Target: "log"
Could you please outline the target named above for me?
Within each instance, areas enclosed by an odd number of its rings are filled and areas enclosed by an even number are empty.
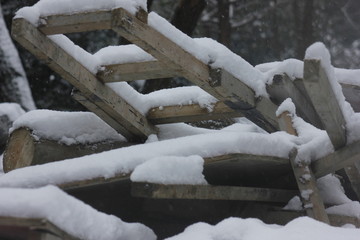
[[[47,65],[82,92],[83,95],[92,100],[95,104],[119,123],[123,127],[115,129],[128,139],[134,139],[145,140],[148,136],[157,132],[156,127],[149,123],[145,117],[132,107],[132,106],[119,96],[111,89],[102,83],[87,69],[83,66],[65,51],[48,38],[35,27],[25,19],[19,18],[13,19],[12,35],[20,44],[32,53],[39,59],[45,61]],[[109,121],[109,126],[113,123]]]
[[[84,144],[65,145],[52,140],[38,138],[32,134],[32,130],[23,128],[20,128],[11,133],[4,155],[3,162],[3,168],[5,172],[8,172],[15,169],[35,165],[67,159],[79,157],[118,148],[132,145],[132,143],[126,142],[104,142],[88,144],[82,145]]]
[[[191,199],[214,200],[228,200],[247,201],[270,202],[280,202],[284,203],[289,201],[293,197],[298,194],[298,191],[275,189],[246,187],[224,186],[202,185],[175,185],[171,184],[169,185],[149,183],[143,183],[133,182],[131,192],[133,196],[146,198],[169,199]]]
[[[72,236],[63,231],[53,224],[46,219],[24,218],[4,217],[0,217],[0,239],[12,239],[25,240],[29,239],[34,240],[80,240]]]

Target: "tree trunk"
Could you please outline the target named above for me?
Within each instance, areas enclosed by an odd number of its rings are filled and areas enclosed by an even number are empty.
[[[231,27],[229,9],[230,11],[230,5],[229,0],[217,0],[218,5],[218,9],[219,29],[219,37],[218,41],[224,45],[228,47],[230,47],[231,41]]]
[[[17,51],[11,39],[8,31],[3,17],[1,5],[0,6],[0,102],[15,102],[20,104],[24,109],[29,110],[35,109],[35,105],[33,100],[26,75],[21,62]]]

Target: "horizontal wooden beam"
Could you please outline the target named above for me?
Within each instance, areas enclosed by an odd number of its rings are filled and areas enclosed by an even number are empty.
[[[43,34],[39,30],[26,20],[21,18],[17,18],[13,20],[12,35],[20,44],[36,56],[39,60],[43,60],[46,64],[68,81],[75,87],[81,91],[84,96],[89,99],[120,124],[122,128],[116,130],[129,139],[137,139],[144,140],[148,136],[157,132],[157,128],[150,123],[146,118],[122,98],[115,93],[112,89],[102,83],[89,71],[64,50],[57,45]]]
[[[59,143],[57,141],[46,139],[39,139],[35,137],[30,129],[21,128],[12,132],[10,136],[4,153],[3,164],[3,168],[5,172],[8,172],[15,169],[35,165],[41,164],[88,155],[101,152],[119,148],[129,146],[134,144],[127,142],[121,142],[107,141],[90,144],[79,144],[67,145]]]
[[[273,202],[288,202],[293,197],[297,195],[298,191],[276,189],[258,188],[228,186],[197,185],[168,185],[148,183],[143,183],[133,182],[131,192],[133,196],[138,197],[168,199],[195,199],[218,200],[227,200],[250,201]]]
[[[315,177],[319,178],[326,175],[330,173],[334,173],[336,171],[346,167],[347,166],[351,165],[356,161],[360,159],[360,141],[358,141],[339,149],[333,153],[312,162],[312,167]]]
[[[207,120],[223,119],[241,117],[245,116],[241,112],[235,111],[227,106],[222,102],[217,102],[213,107],[212,111],[207,110],[206,108],[202,108],[200,105],[196,104],[178,106],[166,106],[159,108],[160,107],[153,108],[148,112],[147,117],[152,124],[161,124],[183,122],[193,122]]]
[[[155,61],[136,62],[130,63],[126,63],[110,65],[106,65],[102,66],[102,70],[97,73],[97,77],[106,83],[111,82],[131,81],[138,80],[143,80],[163,78],[168,78],[172,77],[181,76],[179,69],[170,69],[164,64],[158,61],[154,60]]]
[[[100,30],[111,29],[111,10],[98,10],[96,11],[83,12],[80,14],[62,14],[45,16],[41,16],[39,22],[39,30],[47,35],[58,34],[63,34],[67,33],[80,32]]]
[[[267,105],[260,110],[258,106],[254,91],[239,79],[235,78],[233,75],[222,69],[212,69],[206,64],[197,59],[191,54],[169,39],[145,23],[141,21],[123,9],[113,9],[112,29],[119,34],[140,47],[158,60],[166,64],[171,69],[182,69],[182,76],[186,78],[235,110],[242,112],[248,118],[256,124],[268,131],[273,132],[278,129],[275,113],[276,106],[267,98],[262,98],[262,105]]]

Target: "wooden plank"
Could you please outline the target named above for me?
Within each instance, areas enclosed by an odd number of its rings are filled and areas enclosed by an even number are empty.
[[[165,64],[155,60],[154,61],[136,62],[130,63],[126,63],[110,65],[106,65],[102,66],[102,70],[97,73],[97,77],[106,83],[111,82],[129,81],[165,78],[180,76],[181,74],[179,69],[169,69]]]
[[[4,154],[3,163],[4,172],[8,172],[15,169],[35,165],[41,164],[88,155],[127,146],[133,145],[132,143],[126,142],[105,141],[91,144],[78,144],[68,145],[62,144],[56,141],[41,138],[39,139],[33,135],[32,130],[23,128],[21,128],[12,132],[8,141],[8,144]]]
[[[257,106],[254,92],[240,80],[236,78],[226,71],[218,69],[211,69],[205,64],[186,51],[169,39],[146,24],[140,21],[123,9],[113,9],[112,29],[150,54],[160,61],[164,63],[171,69],[175,69],[182,68],[182,76],[186,78],[229,106],[234,109],[243,112],[253,122],[271,133],[277,129],[276,114],[271,111],[277,107],[268,99],[263,97],[262,101],[268,106],[260,111]],[[268,107],[273,105],[273,109]]]
[[[314,59],[304,59],[304,84],[306,89],[315,109],[319,116],[326,130],[335,149],[338,149],[346,145],[346,128],[345,130],[346,123],[344,118],[340,107],[335,94],[332,88],[327,75],[321,64],[320,60]]]
[[[346,175],[348,178],[352,189],[356,195],[359,201],[360,199],[360,170],[358,166],[360,162],[359,158],[355,163],[352,164],[347,166],[344,168]]]
[[[116,183],[125,181],[129,181],[130,175],[132,173],[124,174],[126,173],[121,173],[111,177],[107,178],[103,177],[98,177],[90,179],[74,181],[72,182],[64,183],[57,186],[66,191],[81,189],[82,189],[94,186],[110,185]]]
[[[57,239],[70,240],[75,240],[79,239],[68,234],[47,220],[45,219],[26,218],[4,217],[0,217],[0,237],[7,239],[29,239],[29,235],[34,238],[30,238],[30,239],[49,240],[53,239],[53,240]]]
[[[355,112],[360,112],[360,86],[353,85],[347,84],[341,84],[343,93],[346,99],[350,104]]]
[[[12,33],[13,37],[23,46],[35,55],[37,58],[46,62],[48,66],[58,73],[83,93],[87,98],[92,100],[99,107],[123,126],[121,129],[115,129],[129,139],[146,139],[148,135],[156,133],[157,129],[147,121],[147,119],[111,89],[99,81],[94,75],[78,62],[70,55],[40,32],[32,25],[24,19],[20,18],[13,19]]]
[[[298,194],[298,191],[276,189],[258,188],[224,186],[202,185],[168,185],[148,183],[143,183],[133,182],[131,191],[132,195],[136,197],[154,198],[165,199],[195,199],[218,200],[229,200],[250,201],[273,202],[287,202],[294,196]]]
[[[67,33],[80,32],[100,30],[111,29],[111,10],[98,10],[96,11],[83,12],[80,14],[62,14],[45,16],[41,16],[39,22],[39,30],[47,35]]]
[[[293,170],[300,193],[301,199],[303,203],[305,209],[308,216],[325,223],[329,223],[329,220],[325,210],[324,204],[322,200],[318,189],[316,184],[316,180],[314,175],[309,165],[304,162],[298,162],[296,158],[297,154],[297,150],[295,147],[291,152],[289,156],[291,165]]]
[[[313,125],[318,128],[323,129],[322,123],[311,102],[306,95],[305,95],[298,89],[290,78],[285,74],[274,75],[273,84],[267,86],[267,90],[270,96],[277,104],[281,104],[286,98],[291,98],[296,107],[297,114],[305,120]]]
[[[212,111],[208,111],[206,108],[202,108],[200,105],[196,104],[176,106],[164,106],[160,108],[158,107],[150,109],[147,115],[148,120],[154,124],[161,124],[183,122],[193,122],[207,120],[223,119],[232,118],[242,117],[244,116],[241,112],[235,111],[227,106],[222,102],[217,102],[213,107]]]
[[[317,160],[312,162],[312,168],[316,177],[319,178],[328,174],[329,174],[353,164],[360,159],[360,141],[357,141],[337,150],[337,151]]]
[[[289,112],[286,111],[282,113],[278,116],[278,118],[280,130],[287,132],[289,134],[296,136],[298,135],[296,130],[293,126],[292,119]]]

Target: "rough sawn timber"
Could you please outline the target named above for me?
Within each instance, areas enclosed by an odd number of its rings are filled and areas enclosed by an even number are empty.
[[[115,129],[129,139],[139,139],[144,140],[148,136],[157,132],[156,127],[149,123],[147,119],[111,89],[98,80],[90,71],[83,66],[65,51],[48,38],[30,23],[26,20],[21,18],[17,18],[13,20],[12,35],[20,44],[32,53],[39,59],[44,61],[50,67],[83,93],[83,95],[90,99],[105,112],[122,125]]]
[[[229,200],[248,201],[271,202],[279,202],[286,203],[293,197],[298,194],[298,191],[277,189],[260,188],[229,186],[199,185],[176,185],[172,184],[166,185],[162,184],[146,183],[134,182],[132,185],[132,195],[136,197],[170,199],[195,199],[218,200]]]

